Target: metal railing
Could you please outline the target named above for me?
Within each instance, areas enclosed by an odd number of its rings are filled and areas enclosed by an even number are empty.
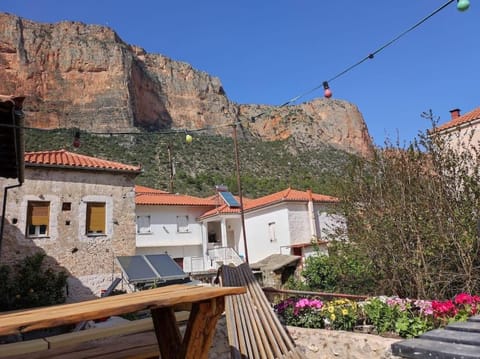
[[[229,247],[220,247],[216,248],[210,249],[207,253],[213,267],[216,269],[223,264],[230,264],[239,265],[244,262],[238,253],[233,248]]]

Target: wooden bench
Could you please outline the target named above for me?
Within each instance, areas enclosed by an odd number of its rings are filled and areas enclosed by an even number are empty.
[[[55,345],[57,349],[51,347],[49,358],[79,358],[83,357],[98,358],[140,357],[144,358],[157,357],[160,351],[162,359],[173,358],[189,358],[193,359],[202,358],[208,358],[208,353],[213,337],[218,317],[223,313],[225,296],[237,294],[245,292],[245,288],[221,288],[187,285],[173,285],[150,290],[102,298],[90,301],[4,313],[0,315],[0,335],[21,333],[33,330],[69,324],[148,309],[151,311],[154,331],[150,334],[146,333],[133,339],[121,339],[114,344],[102,343],[96,345],[80,343],[63,347],[50,338],[50,346]],[[174,309],[175,305],[183,305],[191,303],[191,309],[183,339],[178,327]],[[41,342],[29,344],[33,346],[42,344]],[[34,358],[33,354],[28,354],[28,358]]]
[[[223,265],[219,270],[222,287],[235,286],[245,286],[248,291],[244,294],[226,298],[225,307],[225,313],[229,343],[232,358],[268,359],[277,358],[305,358],[304,354],[297,348],[285,329],[280,322],[247,263],[244,263],[237,267]]]
[[[22,341],[13,343],[0,345],[0,358],[18,359],[23,358],[28,354],[28,358],[35,359],[45,359],[60,356],[64,354],[73,356],[73,352],[81,358],[82,353],[87,358],[94,349],[98,354],[98,356],[106,356],[113,353],[117,353],[117,358],[125,355],[140,358],[158,357],[160,355],[154,332],[154,326],[151,318],[146,318],[104,327],[94,328],[31,340]],[[189,312],[185,311],[175,312],[176,322],[183,324],[187,322],[189,318]],[[128,353],[125,350],[125,345],[133,341],[135,345],[130,345]]]

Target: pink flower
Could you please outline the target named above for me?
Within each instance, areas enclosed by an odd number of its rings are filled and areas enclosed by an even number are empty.
[[[414,302],[414,305],[419,308],[420,314],[427,316],[428,315],[432,315],[433,313],[432,302],[428,300],[418,300]]]

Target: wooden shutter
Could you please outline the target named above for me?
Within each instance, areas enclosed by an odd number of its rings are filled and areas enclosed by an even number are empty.
[[[48,226],[49,222],[49,202],[32,202],[30,203],[29,204],[30,224],[33,225],[37,226],[42,225]]]
[[[105,207],[105,203],[87,203],[87,233],[105,233],[105,220],[106,216]]]

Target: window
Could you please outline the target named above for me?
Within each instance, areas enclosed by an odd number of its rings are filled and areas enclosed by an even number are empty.
[[[144,216],[137,216],[137,233],[140,234],[151,233],[151,227],[150,216],[148,215]]]
[[[48,236],[50,206],[50,202],[43,202],[29,201],[27,211],[27,237],[41,237]]]
[[[275,224],[275,222],[270,222],[268,223],[269,233],[269,238],[271,242],[276,241]]]
[[[106,218],[105,203],[95,202],[88,202],[87,205],[86,232],[88,235],[93,234],[106,234],[105,226],[106,228]]]
[[[184,233],[189,232],[188,223],[188,216],[177,216],[177,232],[182,233]]]

